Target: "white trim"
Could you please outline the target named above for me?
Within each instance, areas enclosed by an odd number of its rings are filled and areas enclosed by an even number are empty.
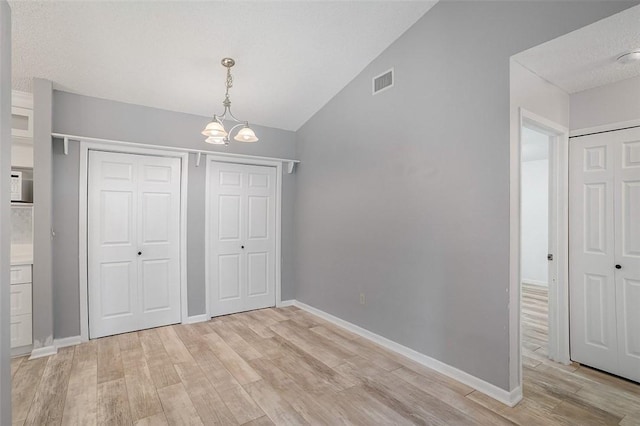
[[[79,207],[79,280],[81,341],[85,342],[89,340],[88,292],[87,241],[87,228],[88,154],[89,150],[151,155],[177,158],[181,159],[180,212],[180,238],[181,314],[181,322],[188,317],[187,283],[187,215],[188,173],[188,153],[169,150],[150,148],[143,144],[134,144],[118,143],[116,147],[113,143],[100,143],[98,139],[84,138],[80,140]]]
[[[197,315],[187,317],[182,323],[183,324],[191,324],[208,321],[210,319],[207,313],[203,314]]]
[[[205,304],[206,314],[210,317],[211,313],[210,308],[210,281],[209,277],[210,273],[208,260],[210,251],[209,232],[210,227],[209,223],[210,213],[210,189],[209,185],[210,177],[211,162],[217,162],[276,167],[276,200],[275,204],[276,212],[276,220],[275,275],[275,307],[282,307],[281,292],[281,267],[282,263],[281,248],[281,231],[282,227],[281,220],[282,198],[282,173],[283,171],[282,162],[247,156],[246,158],[230,158],[223,156],[209,154],[206,156],[205,189],[205,297],[206,299]]]
[[[514,389],[522,388],[521,326],[520,322],[521,310],[521,284],[522,280],[520,264],[521,188],[521,139],[523,126],[537,129],[553,137],[553,147],[550,151],[549,163],[555,182],[550,182],[551,203],[549,208],[551,212],[549,226],[554,237],[549,240],[554,256],[555,269],[552,275],[556,277],[557,283],[551,276],[549,282],[549,359],[566,364],[569,363],[568,247],[568,129],[523,108],[519,108],[518,138],[511,141],[510,172],[510,258],[509,306],[510,382],[515,385]]]
[[[281,301],[280,305],[277,307],[284,307],[295,306],[296,301],[294,299],[291,299],[287,300]]]
[[[464,384],[490,397],[511,407],[515,406],[522,398],[522,391],[521,386],[510,392],[509,392],[470,374],[393,341],[321,310],[296,300],[292,303],[298,307],[347,330],[352,332],[377,344],[412,360],[426,367],[436,371]]]
[[[569,137],[583,136],[588,134],[619,130],[630,127],[635,127],[640,126],[640,119],[635,119],[635,120],[613,123],[587,128],[576,129],[569,132]]]
[[[31,360],[47,356],[54,355],[57,353],[57,347],[54,345],[50,345],[52,346],[47,346],[31,350],[31,356],[30,354],[29,360]]]
[[[79,336],[74,336],[63,338],[58,339],[54,339],[54,346],[58,349],[71,346],[74,346],[82,343],[82,341],[81,336],[77,335]]]
[[[53,139],[62,139],[66,145],[69,141],[88,142],[93,142],[105,145],[111,145],[124,146],[133,148],[152,149],[156,149],[166,151],[173,151],[190,154],[190,153],[198,155],[205,154],[235,158],[241,162],[249,160],[260,160],[284,163],[288,163],[287,170],[289,174],[293,173],[295,164],[300,162],[299,160],[282,158],[258,156],[230,153],[222,151],[216,151],[195,149],[172,146],[156,145],[123,141],[87,137],[58,133],[51,133]],[[65,150],[65,155],[68,153]]]

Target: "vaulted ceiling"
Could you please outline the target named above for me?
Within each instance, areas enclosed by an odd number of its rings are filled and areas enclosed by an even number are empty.
[[[30,91],[33,76],[54,81],[54,88],[81,94],[159,108],[208,116],[220,111],[224,92],[225,70],[220,64],[221,58],[229,56],[236,60],[231,98],[235,115],[254,123],[291,130],[296,130],[335,95],[369,63],[434,5],[435,1],[298,1],[128,2],[66,2],[56,1],[32,2],[12,1],[13,25],[13,85],[15,89]]]

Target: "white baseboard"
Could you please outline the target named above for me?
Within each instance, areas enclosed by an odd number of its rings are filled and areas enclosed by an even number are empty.
[[[181,323],[185,324],[191,324],[208,321],[211,318],[206,314],[202,314],[200,315],[190,316],[186,318],[187,319]]]
[[[520,387],[510,392],[496,386],[472,375],[400,344],[318,309],[301,302],[294,300],[293,305],[346,329],[377,344],[408,358],[426,367],[441,373],[474,389],[498,401],[511,407],[515,406],[522,398],[522,390]]]
[[[56,354],[57,352],[57,347],[54,345],[50,345],[52,346],[47,346],[35,349],[32,350],[29,359],[30,360],[39,358]]]
[[[278,307],[285,307],[294,306],[295,304],[295,300],[291,299],[289,300],[284,300],[280,302],[277,306]]]
[[[77,335],[79,336],[74,336],[63,338],[58,339],[54,339],[54,345],[57,349],[76,345],[82,343],[81,336]]]

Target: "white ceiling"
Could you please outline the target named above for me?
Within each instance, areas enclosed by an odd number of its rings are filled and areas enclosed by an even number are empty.
[[[56,1],[34,2],[10,1],[13,14],[13,87],[18,90],[31,91],[31,78],[38,77],[52,80],[57,89],[108,99],[207,116],[220,112],[224,92],[225,70],[220,64],[222,57],[229,56],[236,60],[231,98],[235,115],[252,123],[292,130],[296,130],[336,94],[368,64],[434,5],[435,1],[344,1],[330,2],[308,1],[249,2],[229,1],[201,2],[126,2],[66,2]]]
[[[640,62],[624,65],[617,63],[616,58],[628,51],[640,48],[640,4],[604,19],[516,55],[515,60],[538,75],[569,93],[573,93],[631,78],[640,75]]]

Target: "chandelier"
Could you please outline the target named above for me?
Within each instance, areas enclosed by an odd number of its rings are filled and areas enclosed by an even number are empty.
[[[236,129],[240,128],[233,139],[239,142],[256,142],[258,139],[253,131],[249,126],[248,121],[242,121],[237,119],[231,112],[231,102],[229,96],[229,90],[233,85],[233,78],[230,69],[235,65],[235,61],[231,58],[223,58],[221,64],[227,68],[225,100],[223,102],[224,110],[222,114],[213,116],[212,120],[201,133],[208,138],[204,142],[219,145],[229,145],[229,137]],[[236,123],[228,132],[225,130],[223,120],[230,120]]]

